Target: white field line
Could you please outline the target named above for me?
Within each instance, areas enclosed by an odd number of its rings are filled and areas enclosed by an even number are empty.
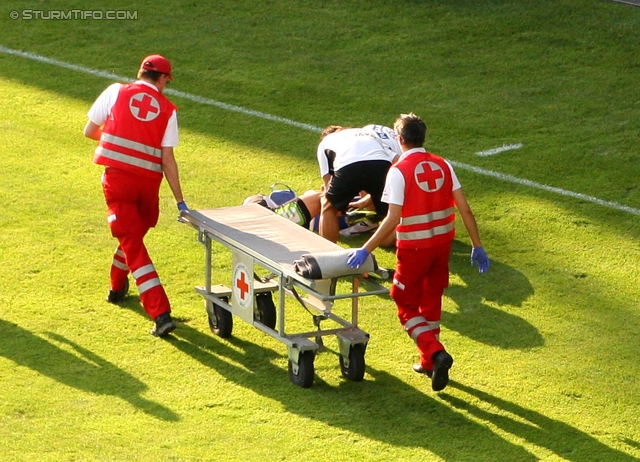
[[[581,200],[594,203],[598,205],[636,215],[640,215],[640,210],[614,202],[604,200],[594,197],[546,185],[493,171],[454,161],[449,161],[454,167],[470,171],[478,174],[529,187],[543,190],[564,196],[572,197]],[[290,125],[310,131],[321,132],[322,128],[265,113],[231,105],[207,98],[167,88],[166,93],[203,104],[209,105],[232,111]],[[0,45],[0,52],[11,55],[25,58],[92,75],[122,82],[131,81],[131,79],[110,73],[72,64],[31,53],[12,49]]]
[[[640,7],[640,1],[638,0],[632,0],[628,1],[622,0],[610,0],[613,2],[629,5],[637,7]]]
[[[478,152],[477,151],[475,155],[483,157],[494,155],[499,153],[522,148],[524,144],[518,143],[519,144],[505,145],[492,149],[487,150]]]
[[[629,213],[636,215],[640,215],[640,209],[634,208],[610,201],[606,201],[595,197],[546,185],[509,175],[484,169],[470,165],[454,161],[449,161],[454,167],[509,182],[521,185],[543,190],[565,196],[571,197],[585,201],[591,202],[601,206]]]
[[[164,93],[179,97],[203,104],[214,106],[227,110],[261,118],[290,125],[319,133],[322,132],[322,128],[257,111],[221,102],[211,99],[167,88]],[[96,76],[119,82],[128,82],[133,81],[133,79],[106,72],[68,63],[54,59],[27,52],[20,51],[4,47],[0,45],[0,52],[29,59]]]

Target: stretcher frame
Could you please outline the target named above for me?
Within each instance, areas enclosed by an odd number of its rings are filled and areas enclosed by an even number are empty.
[[[337,278],[316,280],[303,277],[295,271],[293,263],[305,254],[343,250],[343,248],[296,224],[256,204],[241,206],[180,212],[180,220],[198,230],[198,240],[205,248],[204,286],[196,286],[195,290],[203,297],[212,333],[224,338],[231,335],[234,315],[287,346],[289,379],[295,384],[304,388],[312,386],[315,373],[313,364],[316,353],[324,350],[322,337],[332,335],[337,336],[342,376],[353,381],[362,381],[365,369],[365,353],[370,335],[358,327],[358,301],[360,297],[387,294],[389,290],[365,274],[346,275]],[[231,287],[221,284],[212,285],[212,245],[214,241],[231,250],[233,266]],[[286,296],[293,297],[312,315],[315,330],[287,333],[287,317]],[[342,299],[351,299],[350,320],[332,313],[334,301]],[[350,281],[350,292],[337,293],[338,280]],[[270,274],[266,278],[256,277],[255,266],[268,270]],[[320,322],[331,319],[338,328],[323,329]],[[385,279],[385,270],[377,270],[377,279]],[[272,298],[275,293],[277,301],[277,308]],[[363,286],[371,290],[360,291]]]

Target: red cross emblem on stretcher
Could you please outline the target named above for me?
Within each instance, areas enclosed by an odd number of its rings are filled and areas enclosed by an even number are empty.
[[[133,116],[142,121],[152,121],[160,114],[160,106],[157,100],[152,96],[146,93],[138,93],[130,98],[129,106]]]
[[[246,296],[249,292],[250,288],[249,284],[246,279],[247,275],[244,271],[240,271],[240,276],[235,282],[236,286],[240,292],[240,296],[243,301],[246,299]]]
[[[439,190],[442,186],[444,184],[445,176],[444,172],[438,164],[428,161],[418,163],[414,171],[414,176],[419,187],[426,192],[434,192]]]

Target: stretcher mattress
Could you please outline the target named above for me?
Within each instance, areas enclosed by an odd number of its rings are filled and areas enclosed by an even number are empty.
[[[219,240],[227,244],[232,245],[263,261],[268,261],[273,265],[277,265],[289,275],[300,277],[295,271],[294,262],[301,259],[303,255],[339,251],[345,249],[257,204],[250,204],[245,206],[237,206],[222,208],[192,211],[187,212],[186,218],[193,224],[212,234]]]

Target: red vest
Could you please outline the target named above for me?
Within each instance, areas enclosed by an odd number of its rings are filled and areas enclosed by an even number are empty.
[[[404,201],[401,213],[401,220],[396,229],[398,248],[427,248],[450,242],[455,238],[455,204],[452,191],[453,183],[449,167],[442,158],[428,152],[414,152],[400,160],[396,166],[402,174],[405,180]]]
[[[146,85],[138,83],[121,85],[116,102],[113,106],[103,129],[103,133],[93,159],[95,163],[136,173],[149,177],[163,179],[161,143],[170,117],[176,108],[169,100],[156,90]]]

